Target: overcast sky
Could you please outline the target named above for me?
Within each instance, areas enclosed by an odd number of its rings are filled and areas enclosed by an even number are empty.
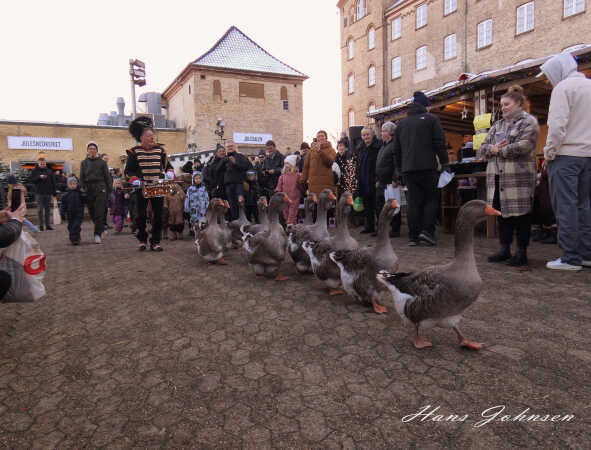
[[[123,0],[79,1],[59,0],[46,1],[11,0],[2,2],[2,25],[0,29],[3,63],[0,72],[0,119],[95,124],[100,113],[116,110],[116,97],[124,97],[127,115],[131,112],[128,61],[131,56],[146,62],[147,85],[135,92],[155,91],[162,92],[187,64],[206,52],[233,24],[274,56],[311,77],[304,84],[304,136],[308,141],[318,129],[326,129],[331,134],[340,131],[340,97],[339,18],[335,0],[303,0],[291,2],[281,0],[159,1],[150,0],[132,1]]]

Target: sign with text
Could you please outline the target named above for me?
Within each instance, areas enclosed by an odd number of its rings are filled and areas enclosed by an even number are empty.
[[[73,147],[72,138],[59,138],[41,137],[19,136],[7,136],[7,145],[8,149],[31,150],[48,150],[69,151],[73,151]]]
[[[268,140],[272,140],[272,134],[251,133],[247,133],[233,132],[233,138],[234,142],[238,144],[247,144],[264,145]]]

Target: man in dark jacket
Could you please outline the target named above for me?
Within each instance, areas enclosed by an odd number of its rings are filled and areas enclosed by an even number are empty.
[[[38,211],[39,230],[44,231],[44,223],[46,230],[54,230],[50,225],[50,209],[52,196],[56,195],[57,189],[53,172],[47,165],[45,158],[39,158],[36,166],[31,175],[31,182],[35,185],[36,199]]]
[[[409,245],[417,245],[419,240],[429,245],[435,245],[435,227],[439,198],[437,187],[438,181],[437,163],[437,158],[442,166],[448,165],[448,155],[446,150],[444,133],[438,117],[427,112],[426,107],[430,105],[429,99],[421,92],[417,90],[414,94],[414,101],[409,107],[408,116],[400,121],[394,137],[394,152],[397,164],[404,175],[408,190],[408,207]]]
[[[215,155],[208,163],[204,170],[203,181],[208,192],[209,198],[219,197],[220,198],[225,198],[225,194],[223,186],[223,180],[224,174],[219,170],[226,156],[226,151],[224,147],[218,144]]]
[[[394,143],[393,138],[395,133],[396,127],[394,123],[389,121],[383,124],[381,129],[382,145],[377,156],[376,167],[377,185],[376,200],[376,213],[378,217],[385,203],[385,190],[390,184],[394,188],[399,187],[399,172],[394,155]],[[392,219],[391,226],[390,237],[400,237],[401,214],[395,214]]]
[[[107,164],[102,158],[98,156],[98,145],[92,141],[87,144],[87,158],[82,161],[80,169],[80,180],[81,188],[87,193],[87,202],[89,214],[93,221],[94,225],[94,239],[97,244],[102,243],[102,236],[105,226],[105,211],[107,207],[107,200],[112,188],[112,179],[109,173]]]
[[[226,145],[226,155],[219,165],[219,174],[223,173],[223,182],[226,198],[230,205],[229,218],[230,221],[238,219],[239,215],[239,207],[238,196],[244,197],[243,183],[246,179],[246,172],[253,168],[247,157],[237,152],[234,141],[229,140]]]
[[[376,197],[376,164],[378,153],[381,147],[380,141],[376,137],[373,128],[363,128],[361,132],[362,140],[355,150],[356,162],[357,195],[361,197],[363,201],[365,220],[364,228],[360,233],[375,233]]]
[[[270,140],[265,143],[266,157],[263,163],[262,172],[262,176],[259,180],[263,193],[269,197],[273,195],[283,168],[284,160],[284,156],[277,149],[274,141]]]

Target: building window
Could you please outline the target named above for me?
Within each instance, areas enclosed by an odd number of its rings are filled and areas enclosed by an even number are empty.
[[[401,57],[399,56],[392,59],[391,64],[392,79],[395,79],[401,77]]]
[[[457,10],[457,0],[445,0],[444,9],[444,15],[448,15]]]
[[[349,128],[350,127],[355,126],[355,114],[353,110],[349,110],[348,115]]]
[[[392,21],[392,41],[401,37],[401,17],[398,17],[393,20]]]
[[[375,30],[372,26],[368,31],[368,49],[370,50],[375,48]]]
[[[221,98],[222,93],[221,88],[221,84],[220,80],[213,80],[213,95],[216,96],[220,96]]]
[[[239,97],[244,97],[257,98],[264,99],[264,84],[260,83],[239,82]]]
[[[425,3],[417,8],[416,11],[416,28],[418,29],[422,27],[427,25],[427,4]]]
[[[288,110],[288,100],[283,100],[283,110]]]
[[[375,79],[375,66],[370,66],[368,70],[368,85],[370,86],[374,86],[376,82]]]
[[[348,49],[348,58],[349,60],[353,59],[354,55],[354,42],[353,38],[350,38],[347,45]]]
[[[585,10],[585,0],[564,0],[564,17],[568,17],[582,12]]]
[[[453,34],[446,37],[445,36],[444,43],[444,60],[448,60],[456,57],[457,55],[456,44],[456,36],[457,35]]]
[[[371,103],[368,108],[368,112],[371,113],[375,111],[376,109],[376,107],[374,103]],[[376,121],[371,117],[367,119],[369,119],[369,123],[373,123]]]
[[[350,74],[348,78],[348,92],[349,94],[353,94],[354,92],[354,75],[352,74]]]
[[[478,24],[478,48],[482,48],[488,46],[492,44],[492,34],[493,22],[491,18]]]
[[[366,16],[366,4],[365,0],[358,0],[357,5],[357,10],[356,8],[357,14],[357,20],[359,20]]]
[[[422,46],[416,50],[416,70],[426,69],[427,65],[427,48],[426,46]]]
[[[288,96],[287,89],[284,85],[280,90],[280,99],[283,100],[288,100]]]
[[[534,0],[517,8],[517,35],[534,29]]]
[[[191,95],[191,86],[189,83],[188,88],[188,94]]]

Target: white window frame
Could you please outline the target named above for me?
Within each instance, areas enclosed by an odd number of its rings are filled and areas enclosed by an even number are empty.
[[[401,38],[402,34],[402,28],[401,17],[399,16],[392,20],[391,25],[392,26],[391,39],[394,40]]]
[[[450,34],[444,38],[444,60],[449,60],[457,57],[457,39],[456,34]]]
[[[457,10],[457,0],[445,0],[444,7],[444,16],[450,14],[455,11]]]
[[[428,24],[428,8],[427,3],[424,3],[416,8],[416,29],[422,28]]]
[[[372,65],[368,68],[368,86],[375,86],[376,82],[376,72],[375,67],[376,66]]]
[[[416,49],[416,70],[418,71],[427,68],[427,46],[422,46]]]
[[[355,45],[354,40],[353,38],[350,38],[347,43],[347,50],[348,60],[350,60],[354,58],[355,48],[354,50]]]
[[[402,74],[401,73],[401,56],[398,56],[391,59],[391,78],[394,79],[400,78]]]
[[[348,117],[349,127],[355,126],[355,111],[351,109],[351,110],[348,111]]]
[[[492,45],[493,39],[493,19],[488,19],[482,22],[477,25],[477,47],[478,49],[486,47]]]
[[[521,34],[533,30],[535,25],[535,14],[534,1],[531,1],[522,5],[517,8],[516,29],[516,34]]]
[[[368,31],[368,49],[371,50],[375,48],[375,29],[374,27],[370,27]]]
[[[564,18],[572,16],[580,13],[585,11],[586,7],[585,0],[564,0],[563,7],[563,16]]]
[[[366,0],[358,0],[356,7],[356,12],[357,20],[359,20],[366,16],[367,12],[366,4]]]
[[[349,94],[353,94],[355,91],[355,78],[354,74],[350,74],[348,77],[348,92]]]

